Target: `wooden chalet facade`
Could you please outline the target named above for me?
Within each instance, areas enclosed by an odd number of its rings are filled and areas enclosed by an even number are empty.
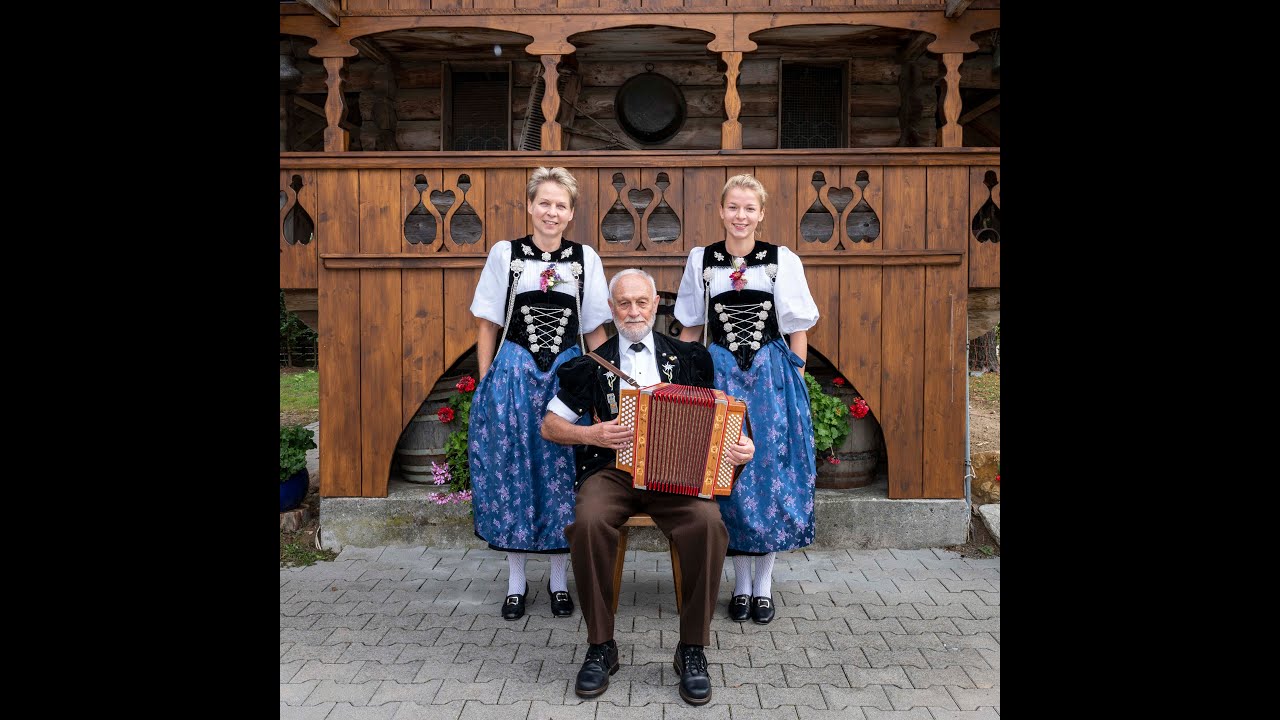
[[[724,237],[716,209],[725,178],[744,171],[760,177],[770,194],[761,237],[799,253],[821,317],[808,342],[858,388],[881,423],[889,459],[889,498],[964,498],[967,296],[975,289],[999,289],[999,1],[857,0],[313,0],[281,3],[280,283],[294,307],[314,307],[320,336],[320,483],[322,496],[386,497],[397,440],[442,375],[474,347],[475,325],[467,307],[490,246],[528,233],[523,187],[538,165],[569,167],[581,185],[574,221],[566,237],[598,249],[608,275],[630,265],[646,268],[664,291],[676,291],[689,249]],[[627,83],[638,78],[653,81],[644,92],[628,94]],[[677,115],[649,117],[646,109],[660,106]]]

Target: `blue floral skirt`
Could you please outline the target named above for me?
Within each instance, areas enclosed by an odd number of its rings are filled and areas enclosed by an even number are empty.
[[[475,534],[496,550],[512,552],[569,552],[564,528],[574,520],[575,459],[572,446],[562,446],[542,439],[540,429],[549,402],[558,390],[557,367],[582,353],[576,344],[558,354],[550,370],[542,373],[526,348],[514,343],[503,343],[486,375],[481,379],[474,394],[469,419],[469,460],[472,487]]]
[[[807,387],[798,370],[804,363],[780,338],[762,347],[755,355],[750,371],[742,371],[731,353],[715,343],[710,348],[716,370],[715,387],[746,402],[752,436],[756,449],[753,459],[744,466],[730,496],[718,498],[723,520],[729,532],[729,554],[759,554],[796,549],[813,544],[815,529],[814,498],[816,474],[814,435]]]

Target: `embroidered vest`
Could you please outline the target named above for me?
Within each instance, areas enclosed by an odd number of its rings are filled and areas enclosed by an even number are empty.
[[[530,352],[542,373],[548,371],[561,351],[580,339],[581,302],[584,294],[584,254],[581,245],[565,239],[561,239],[561,247],[551,254],[537,248],[530,236],[511,241],[511,259],[509,267],[507,308],[505,312],[503,340],[515,343]],[[526,272],[540,273],[558,262],[570,263],[577,286],[576,296],[555,291],[551,288],[515,293],[519,278]]]
[[[764,345],[781,337],[772,291],[752,290],[729,290],[710,297],[711,268],[733,268],[733,258],[726,249],[724,241],[706,247],[703,256],[704,301],[706,305],[706,326],[712,342],[721,346],[733,354],[741,370],[750,370],[756,352]],[[775,282],[778,262],[778,246],[757,240],[751,254],[744,259],[743,271],[749,267],[764,266],[773,270],[769,274],[771,286]]]

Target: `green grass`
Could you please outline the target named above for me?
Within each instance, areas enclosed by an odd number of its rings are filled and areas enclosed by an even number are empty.
[[[1000,378],[999,373],[987,372],[979,377],[969,376],[969,391],[971,396],[975,396],[990,403],[998,405],[1000,401]]]
[[[304,567],[309,566],[319,561],[332,561],[337,557],[337,553],[331,550],[323,550],[307,547],[297,540],[295,534],[280,532],[280,567]]]
[[[316,370],[312,369],[301,372],[291,373],[280,373],[280,412],[297,412],[318,411],[319,406],[318,395],[319,376]]]

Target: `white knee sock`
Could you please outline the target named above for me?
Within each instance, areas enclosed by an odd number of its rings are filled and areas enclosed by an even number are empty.
[[[526,584],[525,565],[528,554],[522,553],[508,553],[509,573],[509,578],[508,595],[521,594],[525,593]]]
[[[776,553],[770,553],[755,558],[754,589],[755,596],[764,597],[770,597],[771,593],[771,576],[774,563],[776,557]]]
[[[567,580],[566,575],[570,559],[570,555],[566,553],[560,554],[553,554],[549,556],[551,565],[550,578],[550,587],[552,592],[567,591]]]
[[[734,595],[745,595],[750,596],[752,592],[751,563],[752,556],[736,555],[732,557],[734,568],[735,584]]]

